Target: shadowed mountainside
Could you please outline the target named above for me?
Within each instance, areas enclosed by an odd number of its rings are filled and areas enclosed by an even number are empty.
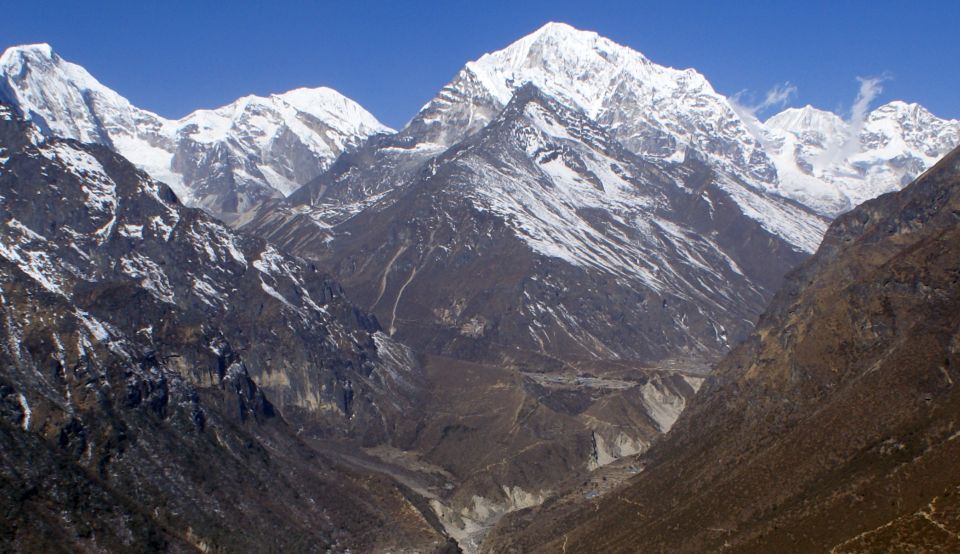
[[[373,441],[400,434],[400,417],[419,396],[419,368],[406,349],[383,335],[375,320],[346,301],[337,285],[304,261],[278,252],[259,239],[236,234],[197,209],[183,208],[172,193],[107,148],[64,140],[44,140],[11,109],[0,108],[0,372],[0,551],[229,551],[428,550],[448,544],[442,528],[423,498],[383,475],[343,465],[335,454],[313,447],[300,436],[331,436]]]

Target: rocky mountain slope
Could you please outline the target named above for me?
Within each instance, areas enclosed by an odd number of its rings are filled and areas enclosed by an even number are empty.
[[[957,498],[960,485],[955,463],[960,452],[960,397],[956,384],[960,376],[960,150],[956,150],[904,190],[869,201],[835,220],[817,254],[790,276],[749,339],[723,360],[671,432],[639,461],[645,469],[626,486],[592,502],[556,502],[504,520],[487,544],[489,551],[636,551],[639,545],[651,551],[830,552],[914,551],[947,552],[960,548]]]
[[[235,221],[243,228],[333,269],[353,299],[376,314],[388,333],[429,355],[433,397],[446,398],[456,390],[443,371],[475,376],[477,386],[506,388],[483,398],[496,413],[535,413],[537,418],[480,418],[469,426],[450,416],[427,415],[408,447],[456,478],[452,495],[439,495],[455,515],[447,520],[468,546],[493,519],[481,516],[537,502],[557,486],[557,479],[643,449],[672,423],[702,378],[702,369],[748,332],[785,272],[816,249],[827,222],[813,211],[835,214],[814,201],[814,211],[790,199],[811,200],[781,182],[779,167],[786,147],[771,150],[773,131],[759,133],[696,71],[667,69],[608,39],[553,23],[503,50],[469,63],[400,133],[376,136],[340,157],[327,171],[283,200],[270,201]],[[510,463],[477,465],[460,455],[463,440]],[[593,380],[626,392],[612,395],[576,386]],[[639,395],[639,409],[609,410],[610,404]],[[430,413],[470,415],[442,400]],[[539,461],[548,447],[559,449],[548,467]],[[535,421],[546,416],[563,423],[544,430]],[[681,381],[663,378],[677,370]],[[531,463],[540,466],[539,478],[529,468]]]
[[[302,255],[334,263],[351,293],[389,323],[387,329],[423,348],[424,337],[434,337],[448,355],[483,335],[506,347],[558,356],[661,359],[667,351],[714,352],[731,336],[742,336],[783,272],[814,250],[825,227],[824,220],[803,207],[763,191],[758,182],[771,183],[777,174],[737,115],[698,73],[659,67],[637,53],[594,34],[551,23],[505,49],[472,62],[397,135],[377,137],[339,159],[328,171],[283,201],[267,204],[239,221],[245,228]],[[573,291],[583,299],[577,307],[541,300],[540,315],[528,313],[539,300],[514,296],[540,293],[515,288],[523,276],[496,285],[501,276],[483,255],[502,256],[511,249],[482,243],[501,234],[510,235],[544,264],[602,274],[603,284],[572,275],[539,283],[540,290]],[[625,289],[654,291],[659,300],[635,298],[644,311],[622,325],[603,324],[604,318],[633,317],[603,312],[615,300],[582,298],[593,293],[616,294]],[[510,323],[491,320],[504,307],[474,297],[469,289],[494,290],[499,286],[509,300],[504,306],[524,306]],[[640,334],[623,341],[588,334],[625,329]],[[660,118],[638,129],[615,121],[636,121],[638,112]],[[477,266],[451,257],[470,242]],[[547,321],[547,330],[527,329],[530,319]],[[754,229],[761,233],[740,252],[734,253]],[[640,328],[662,317],[670,320],[668,333],[656,324]],[[524,111],[530,95],[541,97],[540,106]],[[491,275],[472,286],[481,266]],[[708,313],[712,306],[729,315],[723,320]],[[466,305],[488,302],[487,314]],[[423,313],[404,314],[404,303]],[[581,314],[582,309],[600,311],[595,317]],[[672,149],[652,148],[653,144],[673,144]],[[676,321],[692,320],[678,331]],[[455,298],[460,282],[468,288]],[[518,262],[509,272],[530,265]]]
[[[45,135],[107,145],[159,180],[169,185],[186,205],[201,207],[227,222],[267,198],[282,197],[321,173],[340,153],[373,134],[390,131],[356,103],[328,88],[300,89],[267,97],[247,96],[216,110],[198,110],[179,120],[169,120],[135,106],[114,91],[101,84],[83,68],[62,59],[47,44],[8,48],[0,58],[0,99],[18,107]]]
[[[302,235],[290,244],[299,253],[331,265],[356,300],[376,313],[390,333],[423,351],[494,363],[520,362],[527,354],[566,360],[593,359],[660,361],[672,357],[708,357],[745,334],[784,270],[800,261],[815,248],[824,222],[796,205],[758,193],[729,175],[717,174],[693,158],[684,164],[650,163],[629,153],[599,125],[528,84],[487,127],[425,164],[412,179],[336,227],[332,238],[307,244]]]
[[[5,517],[0,533],[2,550],[194,551],[200,550],[427,550],[448,544],[440,523],[422,497],[383,475],[349,465],[310,441],[330,437],[376,444],[404,434],[406,414],[423,398],[423,371],[408,349],[386,337],[374,319],[347,301],[337,285],[308,263],[281,253],[257,238],[236,234],[199,210],[181,207],[172,192],[105,147],[58,139],[46,140],[14,110],[0,104],[0,309],[3,313],[0,347],[0,479]]]
[[[458,478],[450,502],[467,515],[450,520],[467,548],[501,512],[540,501],[561,481],[645,448],[671,425],[703,378],[703,368],[747,332],[784,273],[814,250],[826,221],[800,206],[750,187],[732,175],[717,172],[693,156],[681,162],[641,158],[627,150],[600,125],[528,84],[483,128],[442,153],[423,160],[425,150],[398,148],[402,135],[376,140],[340,158],[326,176],[296,192],[284,206],[266,206],[244,227],[333,270],[352,298],[378,316],[388,334],[433,357],[431,387],[440,398],[465,398],[454,377],[471,379],[471,395],[485,400],[474,412],[448,401],[446,409],[432,409],[411,448]],[[382,184],[381,175],[396,185],[380,192],[364,187]],[[317,192],[318,204],[290,205]],[[397,162],[381,165],[366,162],[372,159]],[[488,452],[480,459],[465,452]]]

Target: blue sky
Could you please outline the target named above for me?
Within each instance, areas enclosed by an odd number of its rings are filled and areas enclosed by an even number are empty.
[[[857,77],[888,76],[875,104],[895,99],[919,102],[941,117],[959,118],[960,50],[955,23],[960,20],[960,2],[795,2],[713,1],[693,2],[490,0],[430,2],[314,1],[128,1],[33,1],[4,6],[0,32],[0,47],[31,42],[49,42],[64,58],[87,67],[97,78],[138,105],[168,117],[180,117],[197,108],[217,107],[244,95],[285,91],[300,86],[329,86],[353,98],[390,126],[400,127],[468,61],[505,46],[548,21],[560,21],[601,34],[640,51],[659,64],[693,68],[705,74],[719,92],[730,95],[746,90],[758,103],[772,86],[788,82],[797,88],[788,105],[808,104],[836,111],[848,111],[858,91]]]

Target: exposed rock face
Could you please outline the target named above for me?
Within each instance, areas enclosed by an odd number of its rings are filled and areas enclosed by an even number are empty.
[[[0,476],[6,517],[0,537],[3,550],[37,551],[53,548],[120,551],[259,550],[426,549],[446,543],[438,522],[420,497],[382,476],[345,468],[299,438],[352,437],[368,443],[403,435],[403,414],[420,399],[422,372],[407,349],[384,336],[375,319],[348,303],[337,286],[310,264],[281,253],[256,238],[235,234],[199,210],[181,207],[172,192],[105,147],[64,140],[46,140],[11,109],[0,104],[0,311]],[[390,520],[391,534],[380,530]]]
[[[960,547],[957,514],[960,483],[955,464],[960,454],[960,395],[956,384],[960,376],[960,153],[956,150],[902,192],[881,196],[836,219],[817,254],[790,276],[749,339],[724,359],[672,431],[641,460],[647,468],[628,485],[587,506],[559,502],[503,522],[488,544],[490,551],[635,551],[638,544],[652,551],[712,551],[726,549],[745,552],[832,551],[953,551]]]
[[[0,99],[16,106],[45,136],[67,138],[108,146],[171,187],[186,205],[201,207],[224,221],[231,221],[246,210],[270,198],[282,197],[323,172],[339,154],[373,134],[391,131],[357,104],[329,88],[299,89],[267,97],[247,96],[216,110],[198,110],[179,120],[169,120],[137,107],[102,84],[81,67],[63,60],[47,44],[9,48],[0,59]]]

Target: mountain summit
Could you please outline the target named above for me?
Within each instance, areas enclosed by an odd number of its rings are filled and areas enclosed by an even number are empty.
[[[716,166],[741,177],[765,183],[775,183],[776,173],[772,163],[723,96],[716,93],[704,76],[691,69],[680,70],[657,65],[638,52],[588,31],[582,31],[561,23],[550,23],[502,50],[488,54],[466,65],[450,83],[413,120],[410,127],[434,129],[435,141],[450,144],[485,125],[509,100],[518,89],[528,83],[569,106],[578,109],[610,131],[615,138],[636,154],[678,161],[683,160],[689,147],[707,156]]]

